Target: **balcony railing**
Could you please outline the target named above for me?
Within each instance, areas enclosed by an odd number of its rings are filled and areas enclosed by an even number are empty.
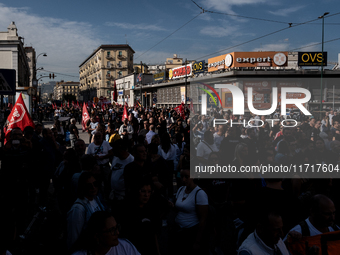
[[[125,59],[125,56],[122,54],[118,54],[117,57],[119,59]]]
[[[106,55],[106,58],[109,59],[114,60],[115,58],[111,55]]]

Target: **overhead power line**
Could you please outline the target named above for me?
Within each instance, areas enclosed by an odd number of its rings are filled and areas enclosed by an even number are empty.
[[[76,76],[67,74],[59,73],[51,71],[44,69],[42,70],[50,73],[52,73],[57,74],[65,76],[74,77],[79,78],[79,76]]]
[[[322,42],[318,43],[316,43],[300,47],[289,50],[290,51],[294,51],[296,50],[305,48],[318,45],[322,44]],[[324,42],[324,43],[328,43],[334,41],[340,40],[340,38],[334,38],[336,39],[329,40]]]
[[[196,59],[202,59],[215,54],[238,47],[243,45],[269,36],[283,31],[291,28],[307,24],[308,23],[318,20],[320,19],[318,18],[311,20],[301,23],[294,24],[292,23],[288,23],[289,25],[288,27],[277,30],[267,34],[261,36],[238,44],[215,52],[198,58]],[[330,16],[332,16],[340,14],[340,12],[332,15]]]
[[[173,32],[164,38],[153,46],[146,51],[141,54],[135,58],[137,59],[155,47],[161,43],[175,33],[188,24],[198,17],[198,16],[202,14],[204,12],[202,12],[200,13],[184,24]]]

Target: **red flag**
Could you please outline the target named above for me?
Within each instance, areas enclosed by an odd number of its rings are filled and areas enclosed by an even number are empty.
[[[74,106],[74,101],[72,99],[72,106]]]
[[[117,92],[116,79],[114,82],[113,95],[112,100],[115,102],[117,102]]]
[[[102,103],[102,110],[105,111],[104,103]]]
[[[84,133],[86,129],[86,124],[87,122],[90,118],[85,104],[83,105],[82,118],[82,129]]]
[[[78,99],[77,101],[77,107],[79,108],[80,107],[79,104]]]
[[[52,108],[55,109],[53,102],[52,104]]]
[[[35,126],[27,109],[23,100],[22,96],[21,92],[10,114],[7,119],[8,123],[8,126],[4,128],[5,136],[5,144],[9,138],[10,131],[14,128],[18,127],[23,131],[25,127],[30,126],[34,128]]]
[[[185,116],[184,109],[184,104],[182,101],[182,104],[174,108],[174,110],[179,114],[177,115],[181,115],[180,116],[184,121]]]
[[[94,101],[92,104],[93,108],[96,108]]]
[[[128,118],[128,115],[126,105],[124,105],[124,107],[122,119],[123,121]]]
[[[68,99],[67,107],[69,108],[70,106],[69,101]]]

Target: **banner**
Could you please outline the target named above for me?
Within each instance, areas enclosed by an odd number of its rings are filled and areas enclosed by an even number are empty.
[[[9,138],[10,132],[13,128],[19,128],[23,131],[25,127],[30,126],[34,128],[35,128],[35,126],[27,109],[23,100],[22,96],[21,92],[10,114],[7,119],[8,123],[7,127],[4,128],[5,138],[4,144],[5,143],[6,143]]]
[[[86,104],[83,105],[82,118],[82,129],[84,133],[86,129],[86,124],[89,119],[90,119],[86,106]]]

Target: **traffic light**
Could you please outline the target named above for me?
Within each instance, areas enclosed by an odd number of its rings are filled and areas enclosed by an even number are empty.
[[[49,77],[51,80],[51,74],[50,72]]]
[[[54,72],[52,75],[53,79],[55,78]]]

